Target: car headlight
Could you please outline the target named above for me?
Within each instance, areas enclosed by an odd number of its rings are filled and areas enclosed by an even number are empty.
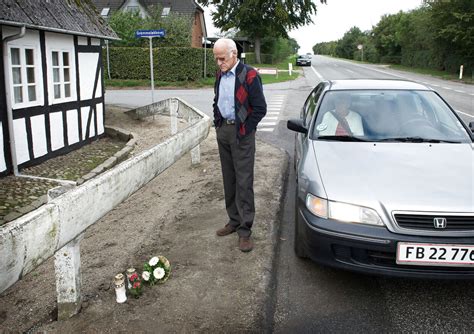
[[[352,223],[356,223],[382,226],[384,225],[376,211],[370,208],[344,203],[326,200],[308,193],[306,199],[306,207],[310,212],[319,217],[327,219],[329,218],[343,222]]]

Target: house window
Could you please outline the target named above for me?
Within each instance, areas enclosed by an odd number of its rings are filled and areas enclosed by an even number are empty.
[[[127,11],[133,11],[131,12],[135,11],[139,11],[139,6],[135,6],[131,5],[126,7]]]
[[[13,103],[15,106],[24,105],[37,102],[37,87],[36,74],[37,66],[35,60],[35,49],[26,47],[10,47],[10,61],[12,73]]]
[[[169,15],[170,11],[170,7],[164,7],[162,11],[162,17],[165,17]]]
[[[109,7],[106,7],[102,9],[101,14],[102,17],[107,17],[109,15],[110,9]]]
[[[71,75],[70,56],[70,52],[62,51],[52,51],[52,60],[53,82],[54,100],[62,99],[66,99],[71,97]]]

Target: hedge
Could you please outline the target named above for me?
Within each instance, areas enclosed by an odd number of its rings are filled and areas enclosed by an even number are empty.
[[[273,55],[269,54],[261,54],[261,62],[264,64],[273,64],[274,62]],[[256,57],[254,52],[246,52],[245,55],[246,53],[245,63],[256,64]]]
[[[174,82],[177,81],[194,81],[203,78],[204,66],[204,49],[200,48],[178,47],[153,48],[154,79],[158,81]],[[109,48],[110,72],[112,79],[150,79],[149,48],[129,47],[113,47]],[[206,55],[207,65],[206,76],[214,76],[217,69],[213,56],[212,49],[206,49]],[[106,49],[103,53],[103,61],[105,69],[105,73],[107,73]]]

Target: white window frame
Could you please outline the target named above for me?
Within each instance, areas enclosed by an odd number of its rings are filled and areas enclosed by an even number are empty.
[[[161,16],[164,17],[165,17],[169,16],[171,8],[172,7],[163,7]]]
[[[64,102],[73,100],[73,82],[74,78],[72,76],[73,70],[72,57],[73,59],[71,50],[52,49],[50,50],[51,62],[51,74],[52,98],[54,103],[60,102]],[[67,82],[65,79],[65,72],[66,68],[69,72],[69,79]],[[68,65],[64,65],[64,54],[67,54]],[[55,52],[57,55],[58,64],[54,64],[54,56]],[[56,82],[54,73],[57,69],[58,73],[58,79]],[[56,87],[59,86],[59,98],[56,94]],[[66,87],[69,87],[69,91],[67,91]],[[69,93],[69,96],[66,94]]]
[[[42,83],[40,50],[37,46],[29,44],[23,44],[25,45],[15,44],[8,45],[8,55],[10,90],[12,109],[18,109],[41,105],[43,102],[43,96]],[[12,60],[12,49],[19,49],[20,64],[13,64]],[[33,65],[26,64],[26,55],[25,57],[26,50],[33,50]],[[15,88],[17,88],[20,87],[22,92],[22,102],[15,102]],[[20,69],[20,83],[15,85],[13,70],[18,68]],[[34,77],[34,83],[28,83],[27,72],[28,68],[33,69]],[[35,95],[35,100],[31,101],[29,99],[29,94],[28,87],[34,87]]]
[[[48,104],[52,105],[75,101],[78,99],[77,91],[76,64],[76,53],[73,36],[59,33],[45,32],[46,42],[46,53],[47,71],[46,71],[48,86]],[[53,57],[53,56],[53,52],[58,52],[61,59],[63,52],[69,52],[70,80],[71,97],[64,97],[64,85],[61,85],[61,98],[55,98],[54,89]],[[62,69],[60,69],[60,78],[65,78],[64,77],[64,73]],[[63,79],[58,82],[64,83]],[[60,64],[62,64],[62,58]]]
[[[108,17],[110,11],[110,7],[104,7],[102,10],[100,15],[105,18]]]

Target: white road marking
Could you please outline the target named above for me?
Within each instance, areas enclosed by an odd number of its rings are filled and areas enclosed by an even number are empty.
[[[474,115],[468,114],[464,112],[457,110],[455,110],[456,112],[470,117],[473,118],[474,118]]]
[[[318,72],[317,72],[313,66],[311,66],[311,68],[318,78],[322,81],[323,81],[325,80],[323,76]]]
[[[278,122],[279,115],[284,104],[285,98],[286,100],[286,95],[273,95],[267,102],[267,114],[257,126],[259,132],[260,131],[269,132],[273,132]]]

